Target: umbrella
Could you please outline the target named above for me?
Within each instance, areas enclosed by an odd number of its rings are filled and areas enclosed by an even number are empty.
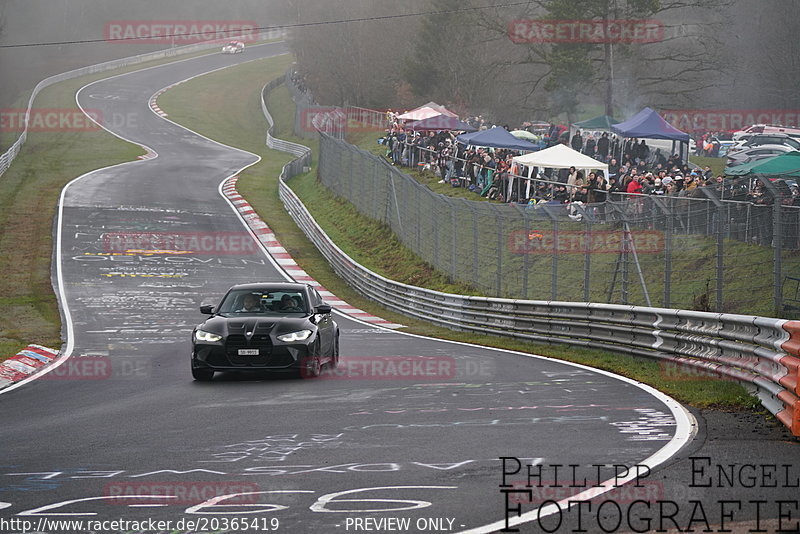
[[[536,135],[526,130],[514,130],[510,132],[515,138],[522,139],[532,141],[539,141],[539,136]]]

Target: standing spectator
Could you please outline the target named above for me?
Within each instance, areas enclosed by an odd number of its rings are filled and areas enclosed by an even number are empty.
[[[645,162],[649,159],[650,151],[649,147],[646,144],[643,138],[638,146],[637,156],[640,162]]]
[[[450,149],[447,147],[445,147],[443,141],[438,144],[438,152],[436,156],[436,165],[438,166],[440,179],[439,183],[443,183],[449,178],[447,174],[448,163],[450,159]]]
[[[617,161],[616,157],[612,157],[608,165],[609,179],[613,177],[618,177],[620,170],[620,166]]]
[[[656,177],[654,181],[654,187],[652,193],[652,194],[659,195],[664,195],[665,191],[662,180],[660,177]]]
[[[597,142],[597,158],[601,161],[605,163],[609,153],[610,144],[607,132],[603,132],[600,138]]]
[[[580,130],[576,130],[576,132],[573,136],[571,140],[571,147],[575,150],[579,152],[583,149],[583,139]]]
[[[594,157],[594,155],[596,148],[596,141],[593,136],[589,134],[584,147],[584,154],[590,157]]]
[[[611,144],[610,154],[617,159],[621,159],[620,148],[620,142],[618,137],[614,134]]]
[[[577,170],[576,177],[574,182],[574,186],[570,192],[570,197],[572,201],[574,198],[578,192],[585,184],[583,172]]]
[[[642,191],[641,179],[639,175],[633,175],[630,181],[627,186],[626,192],[630,194],[640,194]]]
[[[596,203],[605,202],[607,197],[607,192],[609,188],[609,184],[605,180],[603,174],[593,172],[589,174],[587,185],[589,190],[587,202],[590,203]]]
[[[653,174],[648,172],[644,176],[640,183],[641,185],[641,193],[649,195],[653,193],[654,189],[654,179]]]
[[[566,183],[567,183],[567,191],[571,197],[573,193],[577,182],[578,172],[575,167],[570,167]]]
[[[609,190],[611,186],[606,181],[604,176],[601,171],[599,174],[591,173],[590,177],[594,176],[594,181],[589,183],[589,190],[588,203],[593,204],[600,204],[594,207],[597,221],[605,222],[605,203],[607,199]]]

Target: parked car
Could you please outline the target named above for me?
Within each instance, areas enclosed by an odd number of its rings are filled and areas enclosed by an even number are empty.
[[[240,41],[232,41],[225,45],[222,49],[222,54],[231,54],[242,53],[245,47],[244,43]]]
[[[732,167],[758,160],[780,155],[789,152],[797,151],[788,145],[760,145],[759,146],[751,147],[728,154],[728,167]]]
[[[796,137],[800,137],[800,128],[785,127],[780,125],[755,124],[737,132],[733,133],[733,140],[737,141],[748,138],[754,135],[761,134],[769,134],[784,133]]]
[[[256,283],[236,285],[230,288],[217,307],[206,305],[200,307],[200,312],[211,316],[192,331],[191,369],[194,380],[211,381],[216,371],[276,371],[291,372],[303,377],[318,377],[323,366],[336,367],[339,357],[339,329],[331,314],[331,306],[325,303],[315,289],[308,284],[286,283]]]
[[[729,153],[734,153],[740,150],[752,147],[764,145],[786,145],[796,150],[800,150],[800,140],[785,133],[775,133],[771,134],[755,134],[747,138],[741,139],[734,144],[729,150]]]

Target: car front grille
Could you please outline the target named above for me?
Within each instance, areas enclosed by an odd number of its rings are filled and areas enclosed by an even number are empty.
[[[253,335],[248,342],[246,336],[238,334],[230,334],[226,340],[225,349],[226,355],[233,365],[249,366],[254,365],[260,366],[277,365],[270,361],[272,356],[273,348],[270,336],[265,334],[261,334]],[[259,349],[259,356],[242,356],[238,354],[239,349]]]

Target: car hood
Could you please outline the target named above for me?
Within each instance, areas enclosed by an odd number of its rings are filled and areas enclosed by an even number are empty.
[[[234,317],[212,316],[198,327],[204,331],[224,336],[231,334],[245,334],[255,332],[270,333],[276,335],[303,330],[316,330],[316,325],[309,320],[309,316],[299,317],[282,317],[278,316],[252,317]]]

